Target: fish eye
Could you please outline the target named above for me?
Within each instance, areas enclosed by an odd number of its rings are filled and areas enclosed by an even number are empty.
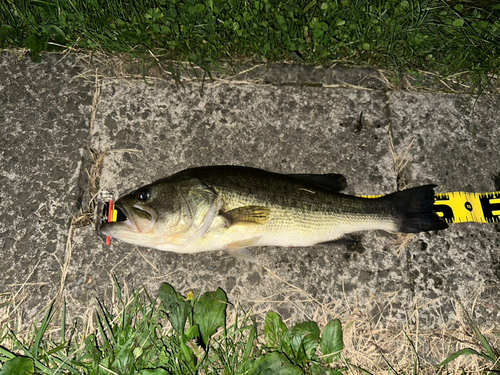
[[[150,197],[150,191],[147,189],[142,189],[138,191],[136,195],[137,199],[143,202],[147,201]]]

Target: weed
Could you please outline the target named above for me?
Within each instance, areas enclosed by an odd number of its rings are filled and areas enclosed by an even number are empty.
[[[433,0],[405,1],[397,0],[371,1],[367,0],[281,1],[255,0],[145,0],[130,2],[120,1],[76,0],[18,1],[8,0],[0,4],[0,47],[27,47],[32,60],[41,61],[40,52],[74,48],[126,53],[157,62],[174,60],[186,62],[203,68],[207,72],[216,68],[224,61],[233,64],[243,60],[270,61],[293,60],[309,64],[331,64],[337,61],[386,67],[398,71],[434,71],[445,77],[464,72],[471,72],[475,88],[481,88],[498,70],[500,63],[500,6],[491,1],[476,2]],[[178,75],[178,68],[171,64],[168,69]]]
[[[328,363],[338,359],[342,347],[340,322],[334,321],[326,327],[321,340],[321,349],[325,358],[324,362],[316,353],[320,340],[320,330],[315,322],[300,323],[288,331],[278,314],[270,313],[266,319],[267,345],[262,347],[258,342],[257,323],[251,320],[248,312],[236,317],[234,323],[227,324],[226,311],[229,305],[225,292],[219,288],[214,292],[208,292],[197,298],[193,296],[182,296],[166,283],[162,284],[158,298],[152,300],[146,291],[136,292],[129,299],[122,296],[121,289],[115,279],[115,287],[121,311],[114,314],[98,301],[94,317],[96,329],[76,343],[66,338],[65,304],[62,305],[61,340],[57,342],[47,337],[48,327],[54,321],[55,311],[53,303],[49,308],[39,327],[33,327],[33,335],[24,342],[12,330],[0,339],[1,375],[27,373],[53,374],[57,372],[80,374],[140,374],[145,375],[218,373],[233,374],[259,374],[263,372],[280,370],[279,374],[326,373]],[[280,327],[280,333],[275,336],[273,329],[275,325]]]
[[[151,298],[144,289],[125,297],[115,278],[116,307],[111,311],[98,301],[93,317],[95,329],[87,330],[67,327],[65,302],[58,314],[53,304],[49,306],[43,319],[25,339],[20,333],[5,329],[0,330],[0,375],[23,374],[130,374],[153,375],[180,374],[260,374],[270,373],[284,375],[315,374],[371,373],[357,364],[351,349],[344,348],[344,330],[349,330],[352,323],[343,328],[340,320],[332,319],[321,331],[316,322],[306,321],[289,328],[277,313],[268,310],[260,330],[255,316],[238,306],[232,306],[222,289],[196,296],[189,292],[187,296],[180,295],[168,283],[161,284],[158,298]],[[431,366],[432,373],[459,370],[452,363],[462,356],[476,356],[482,372],[495,373],[500,370],[498,352],[482,334],[466,312],[466,321],[481,350],[467,348],[456,351],[438,365]],[[422,362],[423,354],[418,352],[408,333],[403,332],[412,359],[408,371],[415,374],[428,373]],[[403,373],[382,348],[375,345],[389,373]],[[61,322],[56,328],[58,315]],[[358,336],[364,330],[358,328]],[[231,319],[227,317],[231,309]],[[53,335],[60,331],[60,336]]]

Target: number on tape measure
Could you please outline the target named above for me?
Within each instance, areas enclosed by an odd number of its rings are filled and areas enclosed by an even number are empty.
[[[479,193],[457,192],[441,193],[435,195],[435,207],[437,214],[448,223],[474,222],[485,223],[491,223],[500,222],[500,192]]]
[[[500,222],[500,192],[477,193],[461,192],[452,192],[448,193],[439,193],[435,195],[435,201],[434,206],[438,216],[448,223],[478,222],[479,223],[495,223]],[[382,195],[371,195],[367,196],[361,196],[365,198],[376,198],[384,196]]]

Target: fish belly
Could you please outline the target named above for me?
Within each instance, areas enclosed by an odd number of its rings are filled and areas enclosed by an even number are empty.
[[[240,223],[227,227],[223,219],[217,218],[204,236],[195,242],[179,248],[175,252],[186,253],[192,253],[216,250],[224,250],[241,247],[268,246],[299,247],[312,246],[316,244],[335,240],[348,233],[366,230],[377,229],[394,230],[394,223],[390,220],[375,220],[369,217],[340,218],[332,217],[320,218],[316,217],[298,219],[290,215],[290,218],[274,217],[267,224]]]

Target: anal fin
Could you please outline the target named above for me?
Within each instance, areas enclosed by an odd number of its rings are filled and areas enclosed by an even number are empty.
[[[255,237],[248,239],[231,243],[227,245],[225,252],[234,258],[252,262],[256,262],[256,258],[254,254],[248,249],[245,247],[254,245],[261,237]]]

